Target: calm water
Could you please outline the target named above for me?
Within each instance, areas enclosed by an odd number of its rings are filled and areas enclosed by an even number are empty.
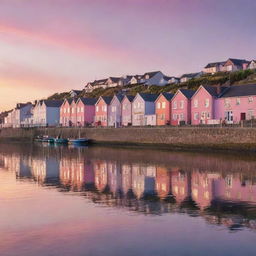
[[[48,256],[121,255],[126,256],[197,255],[256,255],[256,157],[247,156],[209,155],[130,149],[96,147],[82,148],[55,147],[39,145],[0,145],[0,256]]]

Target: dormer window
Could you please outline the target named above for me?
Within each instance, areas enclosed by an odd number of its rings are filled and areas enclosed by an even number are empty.
[[[177,102],[175,100],[172,105],[173,105],[173,109],[177,109]]]
[[[184,101],[182,101],[184,100],[180,101],[180,109],[183,109],[184,107]]]
[[[159,101],[157,104],[157,109],[160,109],[161,107],[161,103]]]
[[[196,98],[194,101],[194,107],[197,108],[198,106],[198,100]]]

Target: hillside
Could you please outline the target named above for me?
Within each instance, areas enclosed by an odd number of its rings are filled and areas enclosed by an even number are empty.
[[[141,84],[136,84],[123,87],[105,88],[107,89],[100,88],[96,89],[90,93],[86,93],[82,92],[80,97],[90,97],[111,96],[121,91],[131,95],[136,95],[136,93],[151,93],[158,94],[164,92],[170,92],[174,93],[180,88],[186,88],[195,90],[201,85],[234,85],[251,84],[256,83],[256,70],[240,70],[242,71],[231,72],[233,73],[225,72],[220,72],[212,75],[210,74],[205,74],[198,78],[189,80],[188,82],[177,84],[170,84],[162,87],[158,86],[148,86]],[[70,97],[68,91],[63,93],[57,93],[49,97],[48,99],[64,99]]]

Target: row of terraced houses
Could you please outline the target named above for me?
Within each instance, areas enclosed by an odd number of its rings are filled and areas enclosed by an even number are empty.
[[[192,125],[207,124],[219,124],[225,121],[228,124],[235,124],[245,120],[250,120],[254,118],[256,113],[256,84],[245,85],[225,87],[201,86],[195,91],[187,89],[179,89],[175,94],[169,93],[153,94],[139,93],[135,96],[118,94],[113,97],[108,97],[102,96],[98,99],[92,98],[77,98],[61,100],[42,100],[35,103],[18,104],[16,108],[9,113],[4,122],[4,127],[59,126],[67,127],[78,126],[96,126],[111,127],[134,126]]]

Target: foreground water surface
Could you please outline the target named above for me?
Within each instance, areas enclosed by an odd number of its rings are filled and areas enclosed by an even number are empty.
[[[41,145],[0,144],[0,256],[28,256],[105,255],[134,255],[138,256],[165,255],[256,255],[256,158],[252,156],[243,157],[239,156],[186,153],[180,153],[141,149],[128,149],[101,147],[76,148]]]

